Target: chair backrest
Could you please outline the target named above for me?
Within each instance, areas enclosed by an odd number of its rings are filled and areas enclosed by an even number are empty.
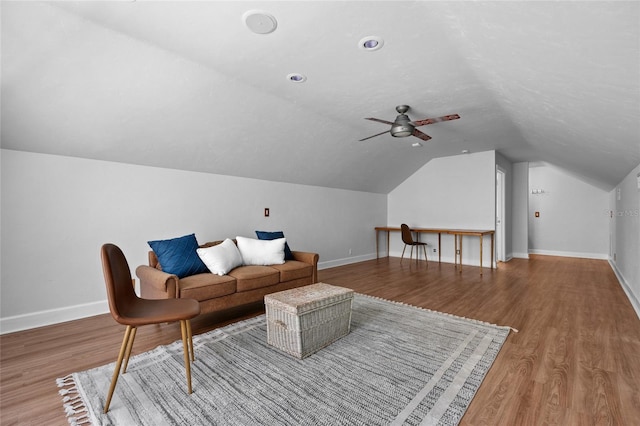
[[[132,284],[131,273],[128,263],[123,253],[120,248],[113,244],[108,243],[103,245],[101,249],[101,259],[110,310],[112,315],[116,321],[122,323],[127,317],[128,308],[134,305],[138,298],[135,292]]]
[[[405,244],[412,244],[414,243],[412,235],[409,227],[405,224],[401,224],[401,231],[402,239]]]

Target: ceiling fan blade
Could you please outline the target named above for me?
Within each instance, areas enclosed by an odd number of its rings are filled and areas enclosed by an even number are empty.
[[[383,134],[388,133],[391,131],[389,130],[382,132],[378,134],[373,135],[360,140],[358,141],[364,141],[370,139],[374,137],[379,136]]]
[[[436,118],[429,118],[412,122],[413,125],[417,127],[431,124],[445,121],[449,121],[458,119],[461,117],[457,114],[452,114]]]
[[[365,119],[378,122],[385,124],[392,125],[395,123],[384,120],[376,118],[365,118]]]
[[[412,135],[424,141],[428,141],[428,140],[432,139],[430,136],[424,133],[417,129],[414,129]]]

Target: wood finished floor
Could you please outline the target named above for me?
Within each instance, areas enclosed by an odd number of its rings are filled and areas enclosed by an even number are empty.
[[[460,425],[640,425],[640,321],[606,261],[540,256],[533,256],[530,260],[515,259],[479,276],[478,268],[466,267],[462,273],[455,272],[452,264],[401,262],[396,258],[385,258],[319,271],[321,281],[352,288],[358,292],[519,329],[519,333],[511,333],[465,415]],[[94,317],[37,329],[0,336],[1,363],[0,418],[1,425],[68,425],[54,379],[74,372],[113,362],[116,358],[124,329],[105,314]],[[142,327],[137,335],[134,354],[180,339],[179,327],[174,324]],[[193,322],[194,333],[200,333],[262,312],[261,304],[257,304],[234,312],[201,316]]]

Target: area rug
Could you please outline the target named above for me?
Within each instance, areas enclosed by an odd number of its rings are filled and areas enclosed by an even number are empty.
[[[356,293],[353,303],[351,333],[302,361],[267,345],[265,316],[263,315],[202,334],[194,337],[196,360],[192,367],[193,394],[187,395],[181,341],[132,357],[127,371],[118,381],[109,412],[102,414],[114,364],[72,374],[57,380],[70,424],[117,425],[380,425],[396,424],[457,425],[461,419],[508,335],[510,328],[488,324],[363,295]]]

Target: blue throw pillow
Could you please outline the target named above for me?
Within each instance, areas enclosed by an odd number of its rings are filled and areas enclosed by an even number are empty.
[[[284,233],[281,231],[267,232],[269,231],[255,231],[258,239],[263,240],[272,240],[281,238],[285,238]],[[285,256],[284,257],[285,260],[294,260],[293,255],[287,242],[285,242],[284,251]]]
[[[168,273],[177,275],[180,279],[191,275],[208,272],[208,269],[197,254],[198,244],[194,234],[190,234],[182,237],[166,240],[147,241],[156,255],[163,271]]]

